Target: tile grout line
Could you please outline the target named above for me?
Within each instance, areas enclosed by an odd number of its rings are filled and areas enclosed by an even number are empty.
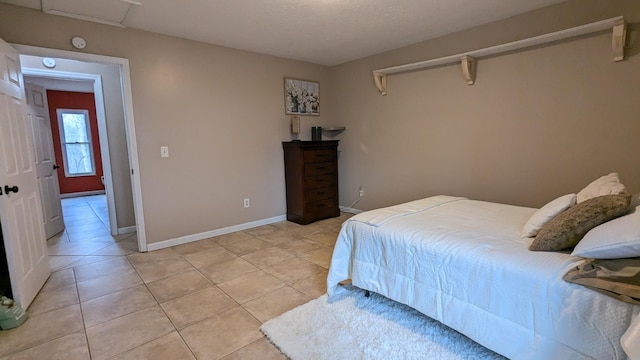
[[[263,325],[263,322],[247,309],[226,291],[220,287],[197,267],[192,264],[183,254],[179,255],[192,265],[198,273],[199,273],[207,280],[216,288],[227,296],[233,301],[237,304],[237,306],[247,313],[258,322]],[[203,322],[221,313],[232,309],[233,308],[226,309],[216,313],[204,319],[202,319],[186,326],[183,329]],[[219,360],[254,343],[266,337],[263,333],[262,338],[254,341],[230,352],[231,353],[226,354],[219,358]],[[183,341],[187,346],[192,353],[195,358],[198,359],[195,353],[180,331],[176,330]],[[252,264],[254,266],[258,269],[254,272],[261,271],[265,272],[259,267]],[[226,250],[230,251],[220,244],[216,241],[217,244]],[[234,253],[235,257],[242,259],[242,257]],[[267,293],[269,294],[281,288],[279,288]],[[285,287],[288,286],[284,281]],[[267,295],[266,293],[261,296]]]
[[[154,299],[165,316],[169,321],[174,328],[175,331],[181,339],[195,359],[198,359],[194,351],[186,340],[183,336],[181,332],[176,326],[166,312],[156,297],[148,286],[149,283],[143,282]],[[222,291],[222,289],[219,289],[214,282],[207,277],[186,258],[185,258],[183,254],[179,254],[180,258],[188,263],[199,273],[208,281],[215,287]],[[184,329],[195,324],[208,319],[212,317],[208,317],[204,319],[188,325],[183,328]],[[185,273],[186,272],[182,272],[165,278],[164,279]],[[176,299],[172,299],[165,302],[171,301]],[[236,299],[231,298],[235,302]],[[162,280],[162,279],[158,279],[157,281]],[[128,259],[130,263],[132,262]],[[131,265],[135,268],[133,264]],[[217,315],[217,313],[213,315]],[[170,248],[173,249],[173,247]]]
[[[88,336],[87,329],[84,317],[84,313],[81,299],[80,298],[80,290],[79,290],[75,267],[71,267],[74,278],[78,300],[78,304],[81,316],[81,318],[83,329],[84,334],[87,346],[87,350],[89,354],[89,359],[93,359],[89,342]]]
[[[83,324],[83,329],[90,358],[93,358],[89,344],[87,328],[85,322],[85,316],[80,295],[78,279],[76,271],[78,267],[86,265],[96,264],[120,257],[125,257],[129,266],[133,269],[135,273],[142,281],[146,289],[153,299],[153,305],[137,310],[139,311],[150,308],[152,306],[158,306],[164,315],[172,325],[173,331],[177,332],[183,342],[195,358],[197,358],[194,352],[161,305],[158,299],[151,290],[148,283],[143,279],[140,273],[129,257],[128,254],[105,256],[102,260],[91,263],[79,265],[72,265],[80,261],[84,258],[93,255],[89,254],[87,255],[80,255],[79,259],[56,270],[60,271],[68,269],[72,270],[73,277],[78,299],[78,304]],[[177,253],[176,257],[186,262],[193,268],[187,271],[195,270],[214,287],[227,296],[237,305],[220,311],[204,319],[195,322],[184,327],[183,329],[209,319],[214,316],[239,306],[260,324],[264,323],[228,293],[228,292],[221,288],[206,275],[187,258],[185,254]],[[289,284],[286,280],[264,270],[264,268],[256,265],[241,257],[252,253],[240,255],[228,249],[215,240],[216,245],[217,245],[234,254],[235,258],[240,258],[256,267],[256,271],[262,271],[268,275],[282,282],[283,286],[260,296],[262,296],[270,294],[282,288],[289,287],[295,292],[305,297],[313,299],[314,297],[305,293]],[[261,239],[262,235],[257,235],[246,233],[252,238],[262,240],[269,244],[269,247],[277,248],[292,255],[292,258],[282,260],[268,266],[273,266],[289,260],[296,259],[313,264],[327,270],[327,268],[302,256],[320,249],[315,249],[293,254],[273,243]],[[294,241],[305,240],[317,245],[321,248],[333,248],[335,245],[330,246],[322,242],[313,240],[307,237],[310,234],[297,234]],[[251,345],[264,338],[264,336],[225,355],[226,356]],[[182,274],[185,272],[181,272],[150,281],[151,283]],[[134,349],[157,339],[157,338],[148,341],[133,348],[114,355],[115,356]],[[313,232],[313,234],[325,231],[336,232],[331,229],[332,225],[324,228],[324,230]],[[318,274],[314,273],[301,279],[297,279],[296,282],[308,279]],[[113,294],[131,289],[140,285],[137,285],[113,292]],[[60,338],[58,337],[45,342],[47,343]],[[130,313],[119,316],[118,318],[132,314]],[[287,231],[276,226],[277,230]],[[245,303],[259,298],[247,300]],[[252,252],[260,251],[262,249],[258,249]],[[104,296],[111,295],[106,293]],[[165,334],[159,337],[169,335]],[[71,335],[67,333],[65,336]],[[38,343],[36,346],[42,345]],[[24,348],[22,351],[28,350]],[[35,347],[33,346],[27,349]],[[95,298],[86,301],[95,299]]]
[[[148,288],[147,284],[142,277],[135,266],[127,256],[123,256],[136,273],[138,277],[140,277],[145,288],[150,294],[155,302],[155,303],[152,307],[153,307],[157,306],[162,312],[176,332],[178,331],[173,323],[164,310],[160,305],[158,301],[155,297],[152,291]],[[119,353],[111,355],[109,358],[113,358],[114,357],[135,349],[154,341],[160,338],[169,334],[171,334],[167,333],[138,345],[130,349],[126,349]],[[151,307],[146,307],[147,308],[140,309],[131,313],[125,314],[109,320],[99,324],[93,325],[96,326],[111,321],[151,308]],[[137,285],[132,287],[108,294],[102,296],[106,296],[131,289],[140,285]]]

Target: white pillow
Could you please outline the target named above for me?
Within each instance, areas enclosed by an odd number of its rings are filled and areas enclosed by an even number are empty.
[[[618,173],[612,173],[610,174],[599,178],[595,180],[588,185],[577,194],[577,203],[580,203],[591,198],[607,195],[615,195],[623,193],[626,191],[625,186],[620,182]]]
[[[640,257],[640,206],[635,208],[629,213],[623,216],[600,225],[590,230],[580,241],[573,250],[572,255],[588,258],[603,259],[614,259],[621,258]]]
[[[565,210],[576,204],[577,194],[568,194],[557,198],[548,203],[534,213],[525,224],[522,231],[522,237],[532,237],[536,236],[540,229],[550,220]]]

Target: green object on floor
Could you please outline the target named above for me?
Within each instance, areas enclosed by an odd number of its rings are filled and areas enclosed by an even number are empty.
[[[15,328],[23,324],[28,318],[28,314],[24,311],[18,303],[9,298],[2,296],[0,299],[0,329],[5,330]]]

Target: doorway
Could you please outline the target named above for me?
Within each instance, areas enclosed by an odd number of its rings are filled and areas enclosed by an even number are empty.
[[[21,54],[42,57],[50,57],[89,64],[100,64],[111,65],[117,70],[111,78],[117,78],[121,99],[120,98],[124,120],[122,124],[123,140],[119,142],[116,151],[120,151],[129,164],[123,168],[118,169],[118,173],[113,169],[112,180],[107,177],[112,161],[106,161],[104,166],[107,201],[110,213],[118,214],[117,220],[110,216],[109,225],[116,230],[111,233],[122,235],[133,232],[137,233],[138,251],[147,251],[142,204],[139,173],[135,132],[133,117],[131,91],[128,60],[120,58],[58,50],[19,45],[13,45]],[[109,188],[114,189],[114,184],[123,184],[122,179],[126,179],[126,186],[117,186],[117,190],[130,191],[129,200],[132,204],[130,214],[132,219],[131,224],[123,223],[120,215],[122,206],[117,204],[117,211],[112,211],[113,205],[109,198],[113,192],[109,192]],[[104,118],[104,100],[98,96],[98,90],[109,87],[102,83],[110,78],[93,74],[93,78],[96,97],[96,105],[99,121],[101,116]],[[69,73],[62,73],[58,70],[44,69],[41,62],[38,66],[40,73],[35,75],[45,76],[58,75],[62,77],[69,76]],[[100,129],[102,136],[102,130],[106,134],[108,129]],[[70,80],[78,81],[77,77]],[[102,127],[100,121],[98,127]],[[89,73],[84,75],[90,77]],[[124,210],[126,216],[127,209]]]
[[[63,231],[67,227],[74,225],[64,220],[61,197],[75,197],[87,195],[105,194],[103,171],[102,149],[106,149],[106,161],[109,161],[108,145],[101,148],[97,120],[93,81],[85,80],[76,81],[24,75],[25,87],[27,98],[27,114],[32,124],[37,180],[39,185],[44,217],[45,235],[48,240]],[[100,220],[101,235],[118,235],[117,226],[111,226],[115,214],[110,214],[105,195],[103,196],[104,210]],[[95,234],[87,233],[87,239],[91,238]],[[95,212],[88,212],[92,217]]]
[[[51,91],[59,91],[79,93],[91,93],[94,99],[95,116],[97,120],[97,135],[104,140],[99,142],[100,146],[98,150],[100,154],[100,167],[103,173],[104,187],[107,197],[107,205],[109,210],[110,232],[113,236],[126,232],[120,230],[118,226],[113,179],[111,169],[111,161],[104,104],[103,84],[101,76],[97,74],[77,73],[66,71],[44,69],[36,67],[41,63],[40,57],[21,55],[22,70],[25,82],[41,86],[45,89],[45,103],[48,103],[48,96]],[[56,122],[57,115],[55,111],[49,111],[50,122]],[[58,178],[62,178],[59,173],[66,172],[66,168],[61,167],[58,171]],[[52,126],[51,144],[54,139],[53,131],[59,127]],[[62,157],[62,152],[58,151],[57,158]],[[58,162],[59,166],[64,164]],[[62,59],[57,61],[62,63]]]
[[[44,209],[55,207],[50,202],[59,207],[64,224],[60,229],[47,235],[47,243],[50,267],[54,271],[67,266],[73,266],[103,256],[126,255],[137,250],[136,232],[123,231],[117,223],[118,219],[114,202],[118,194],[114,185],[108,135],[107,113],[112,121],[124,120],[111,109],[102,108],[100,122],[97,121],[98,104],[105,104],[102,79],[104,75],[101,64],[94,67],[98,74],[72,73],[74,62],[61,59],[48,59],[47,63],[67,64],[68,66],[59,66],[60,70],[48,71],[36,67],[43,62],[39,57],[21,55],[21,64],[28,96],[37,89],[44,99],[40,101],[46,108],[46,121],[51,126],[34,132],[34,143],[37,149],[48,147],[55,158],[54,175],[59,181],[57,197],[45,196],[46,191],[40,191]],[[112,132],[111,140],[117,143],[125,142],[124,133],[114,137]],[[47,132],[48,138],[43,137],[42,132]],[[37,110],[29,108],[28,114]],[[48,225],[45,218],[45,233]],[[51,165],[46,168],[51,173]],[[80,71],[88,69],[79,67]]]

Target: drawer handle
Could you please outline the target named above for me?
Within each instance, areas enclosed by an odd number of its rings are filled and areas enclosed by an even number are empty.
[[[317,192],[317,195],[323,195],[327,192],[321,191],[323,192]]]
[[[324,179],[316,179],[316,182],[324,182],[327,180],[323,178]]]
[[[320,167],[316,167],[317,170],[323,170],[327,168],[324,166]]]
[[[325,155],[323,154],[317,153],[316,152],[315,157],[322,157]]]

